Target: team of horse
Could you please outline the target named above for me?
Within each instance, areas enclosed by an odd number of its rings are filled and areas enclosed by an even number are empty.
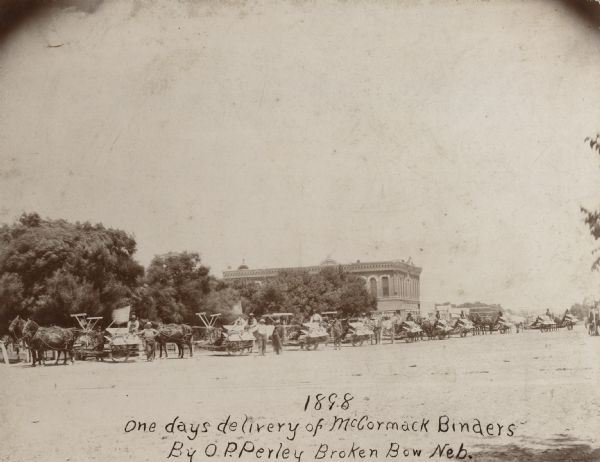
[[[9,335],[4,338],[4,342],[12,344],[18,352],[19,345],[24,345],[30,352],[33,366],[40,365],[45,366],[46,351],[53,351],[57,353],[55,364],[59,363],[61,353],[63,356],[63,364],[67,365],[67,354],[71,363],[74,363],[74,346],[77,340],[83,341],[94,348],[102,349],[106,338],[102,331],[88,330],[71,327],[66,328],[57,326],[41,327],[35,321],[16,316],[9,325]],[[158,333],[156,340],[162,359],[163,351],[168,358],[167,343],[172,343],[177,346],[179,359],[184,357],[184,348],[188,346],[190,357],[193,357],[193,346],[192,342],[193,332],[189,325],[172,323],[168,324],[156,323],[155,327]]]
[[[159,348],[159,357],[162,358],[163,350],[166,358],[168,358],[167,343],[172,343],[176,345],[178,350],[178,358],[184,358],[184,347],[187,346],[190,353],[190,357],[193,357],[193,333],[192,329],[189,325],[172,323],[168,324],[161,324],[159,323],[157,328],[158,334],[157,341]]]
[[[18,316],[11,321],[9,328],[9,332],[14,343],[18,343],[23,342],[30,351],[32,360],[32,367],[38,364],[45,365],[45,351],[52,350],[57,352],[56,364],[58,364],[61,352],[64,355],[63,364],[67,364],[67,353],[72,364],[74,360],[73,346],[81,330],[76,328],[65,328],[56,326],[46,327],[40,327],[36,322],[31,319],[26,320]]]

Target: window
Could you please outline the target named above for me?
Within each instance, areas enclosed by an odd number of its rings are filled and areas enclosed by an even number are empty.
[[[383,276],[385,277],[382,277],[382,294],[384,297],[388,297],[389,295],[389,279],[387,276]]]
[[[370,290],[371,294],[375,297],[377,297],[377,282],[375,278],[371,278],[369,282],[370,284]]]

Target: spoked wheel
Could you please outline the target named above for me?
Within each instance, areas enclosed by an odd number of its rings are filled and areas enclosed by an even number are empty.
[[[127,347],[117,346],[113,346],[110,351],[110,359],[114,362],[126,362],[129,358],[129,350]]]
[[[236,349],[234,345],[230,344],[229,343],[226,347],[227,354],[230,356],[234,354],[239,352],[238,349]]]

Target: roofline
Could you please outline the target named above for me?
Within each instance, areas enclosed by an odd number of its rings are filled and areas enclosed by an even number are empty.
[[[357,262],[335,265],[317,265],[300,267],[260,268],[255,269],[231,270],[223,271],[223,278],[255,278],[274,277],[283,272],[299,272],[306,271],[316,273],[325,268],[332,267],[341,267],[349,272],[370,270],[374,271],[399,270],[403,271],[409,274],[418,276],[422,273],[422,268],[410,263],[399,261],[377,261],[373,262]]]

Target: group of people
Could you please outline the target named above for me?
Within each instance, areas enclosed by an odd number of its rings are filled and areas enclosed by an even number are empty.
[[[250,314],[246,328],[253,333],[257,341],[258,349],[258,353],[263,356],[266,354],[266,346],[268,341],[269,333],[271,336],[274,353],[278,355],[283,352],[283,343],[285,332],[280,320],[275,320],[272,334],[266,323],[265,319],[261,318],[258,322],[252,313]]]
[[[254,334],[257,342],[259,355],[265,355],[267,342],[270,334],[272,340],[273,350],[275,354],[281,354],[283,350],[283,344],[285,333],[285,328],[280,319],[273,320],[272,332],[270,327],[262,317],[258,322],[256,318],[253,314],[249,314],[245,328]],[[328,327],[333,341],[333,346],[335,350],[340,350],[345,330],[345,326],[340,318],[336,317],[327,323],[319,312],[312,310],[304,317],[304,322],[310,324],[316,324],[323,327]],[[382,339],[383,325],[383,318],[380,316],[373,316],[369,318],[364,314],[356,320],[371,328],[373,332],[371,339],[371,344],[380,344]],[[410,313],[408,319],[412,320]]]
[[[256,340],[259,355],[265,356],[267,344],[270,335],[274,353],[278,355],[282,353],[285,334],[285,328],[280,319],[274,320],[272,327],[267,324],[264,318],[257,320],[254,314],[250,314],[244,322],[244,329],[253,334]],[[137,335],[143,340],[147,361],[154,361],[156,352],[157,340],[159,333],[150,322],[146,322],[142,327],[136,315],[132,315],[127,325],[129,333]],[[372,330],[371,344],[380,344],[382,339],[383,321],[382,316],[373,316],[367,319],[366,314],[356,320],[362,322]],[[341,319],[337,316],[329,325],[335,351],[341,349],[345,329]],[[303,321],[324,326],[325,322],[322,315],[318,312],[311,310]],[[413,320],[410,312],[407,320]]]

